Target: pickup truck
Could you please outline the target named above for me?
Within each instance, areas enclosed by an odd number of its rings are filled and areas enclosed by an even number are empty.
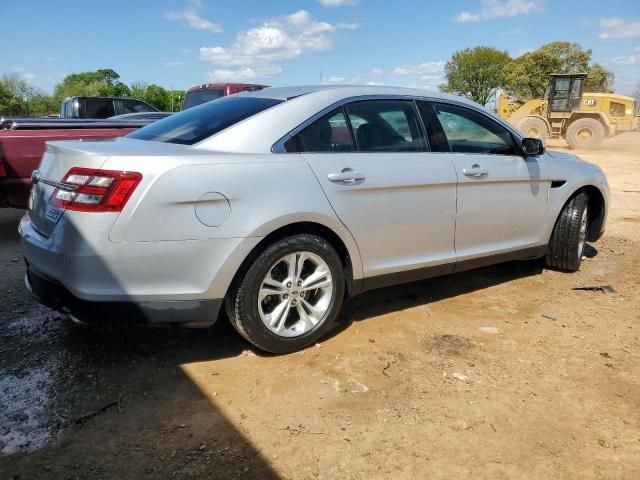
[[[0,207],[27,208],[32,173],[37,167],[43,155],[47,141],[109,139],[125,135],[130,132],[154,121],[155,119],[121,119],[91,120],[31,118],[0,118]]]
[[[103,119],[118,115],[143,112],[159,112],[156,108],[143,101],[133,98],[96,97],[76,96],[66,98],[61,104],[60,118],[72,118]]]
[[[210,84],[204,84],[195,86],[188,89],[184,100],[182,110],[185,110],[216,99],[221,97],[230,95],[244,91],[251,91],[260,90],[269,86],[267,85],[237,83],[214,83]]]

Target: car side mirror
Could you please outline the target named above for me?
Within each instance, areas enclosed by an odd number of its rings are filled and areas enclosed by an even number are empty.
[[[544,144],[542,140],[537,138],[523,138],[522,141],[522,145],[521,145],[524,156],[537,156],[541,155],[545,152],[545,148]]]

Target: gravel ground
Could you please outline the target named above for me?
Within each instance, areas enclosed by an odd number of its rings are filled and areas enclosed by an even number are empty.
[[[607,142],[602,150],[577,154],[604,167],[614,193],[606,235],[594,248],[578,274],[565,274],[543,269],[541,262],[513,262],[480,270],[366,293],[348,301],[337,329],[316,346],[293,355],[269,356],[254,351],[223,321],[210,330],[135,328],[96,331],[76,325],[33,301],[22,286],[24,271],[16,229],[22,211],[0,210],[0,478],[102,479],[177,478],[401,478],[581,478],[640,479],[640,276],[640,134],[626,134]],[[614,291],[575,290],[576,288],[609,285]]]

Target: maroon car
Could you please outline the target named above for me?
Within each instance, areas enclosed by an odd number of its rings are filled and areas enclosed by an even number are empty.
[[[237,83],[212,83],[210,84],[205,84],[192,87],[187,91],[183,105],[183,110],[214,100],[221,97],[230,95],[244,91],[251,91],[260,90],[268,87],[268,85]]]

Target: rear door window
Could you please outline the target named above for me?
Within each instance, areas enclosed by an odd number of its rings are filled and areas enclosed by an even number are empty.
[[[114,102],[112,99],[88,98],[85,101],[85,111],[83,117],[86,118],[107,118],[115,115]]]
[[[428,150],[424,132],[414,102],[410,100],[372,100],[370,101],[359,101],[346,105],[346,111],[353,130],[353,135],[358,151],[365,152],[420,152]]]
[[[296,135],[285,144],[285,150],[288,152],[349,152],[354,151],[354,148],[349,127],[343,109],[340,107],[317,120]]]

